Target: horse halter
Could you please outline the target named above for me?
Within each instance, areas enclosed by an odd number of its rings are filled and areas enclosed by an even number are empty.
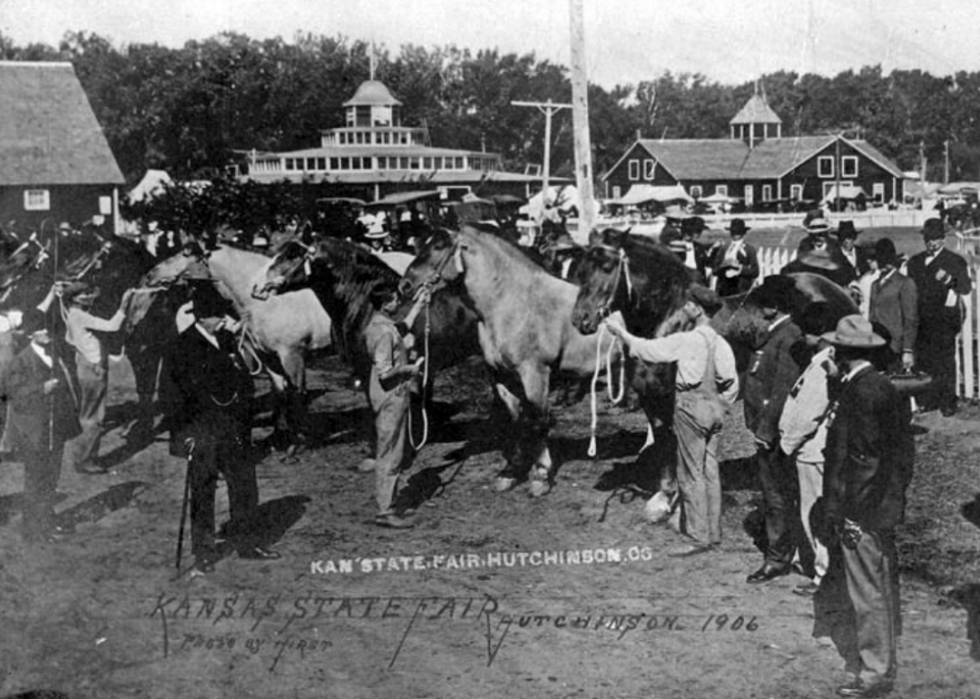
[[[611,314],[613,305],[620,285],[621,279],[625,278],[628,300],[632,300],[633,296],[633,286],[629,263],[629,258],[625,251],[621,248],[617,248],[603,244],[595,247],[614,253],[618,256],[618,260],[615,274],[608,299],[599,307],[598,312],[599,319],[603,320]]]

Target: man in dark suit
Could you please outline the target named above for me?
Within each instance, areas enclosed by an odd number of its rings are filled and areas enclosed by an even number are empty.
[[[731,241],[717,248],[711,260],[711,267],[716,280],[715,291],[721,296],[730,296],[750,290],[759,274],[759,264],[756,248],[744,241],[745,236],[750,229],[742,219],[734,218],[727,228],[731,237]]]
[[[842,269],[841,276],[847,279],[847,284],[857,280],[868,271],[869,267],[867,257],[867,252],[856,245],[856,241],[860,232],[855,227],[853,221],[847,220],[840,222],[837,232],[837,245],[830,248],[831,259]]]
[[[907,271],[917,289],[919,327],[915,355],[917,366],[932,376],[932,395],[922,401],[923,410],[939,408],[945,417],[955,414],[957,407],[956,384],[956,338],[963,323],[963,305],[960,296],[970,293],[972,286],[966,262],[961,256],[944,248],[945,226],[939,218],[926,220],[922,233],[926,250],[913,256],[908,262]]]
[[[800,530],[797,508],[798,486],[794,464],[780,449],[779,423],[785,401],[806,363],[799,352],[803,338],[802,332],[789,316],[796,291],[793,280],[782,276],[769,276],[755,294],[763,317],[769,324],[765,340],[756,351],[744,380],[744,406],[746,427],[753,433],[757,449],[756,456],[762,492],[767,542],[764,565],[747,578],[748,583],[763,583],[790,572]]]
[[[215,493],[219,472],[227,483],[230,512],[226,535],[242,559],[270,560],[280,558],[279,554],[259,546],[261,533],[256,531],[255,520],[259,499],[254,460],[249,455],[251,423],[250,412],[254,386],[250,374],[239,357],[233,332],[236,323],[219,310],[210,278],[204,268],[195,268],[186,273],[192,300],[180,308],[177,319],[179,335],[166,364],[175,389],[170,417],[172,453],[187,455],[190,495],[192,551],[196,561],[190,575],[196,576],[211,572],[217,559],[214,528]]]
[[[915,363],[915,350],[919,325],[917,294],[915,283],[899,271],[900,261],[893,242],[887,238],[880,238],[875,245],[875,259],[879,268],[879,277],[871,284],[868,320],[887,331],[888,348],[884,357],[883,367],[892,373],[911,369]]]
[[[17,354],[11,362],[6,373],[3,392],[9,400],[7,435],[11,445],[24,464],[24,492],[25,496],[23,536],[28,541],[52,540],[56,537],[70,532],[72,527],[57,523],[54,507],[56,491],[60,475],[65,442],[79,433],[76,407],[70,391],[70,378],[65,366],[52,352],[52,342],[43,313],[35,309],[25,315],[22,328],[30,338],[30,343]]]
[[[889,380],[873,368],[870,359],[885,342],[860,314],[842,317],[835,331],[822,336],[835,347],[835,358],[843,377],[837,405],[832,407],[825,452],[824,496],[825,504],[824,534],[839,565],[825,580],[827,590],[819,592],[840,602],[830,620],[832,637],[852,679],[837,690],[839,695],[858,697],[883,696],[891,691],[897,670],[896,640],[901,631],[898,569],[894,528],[903,520],[907,488],[911,480],[914,454],[909,406]]]

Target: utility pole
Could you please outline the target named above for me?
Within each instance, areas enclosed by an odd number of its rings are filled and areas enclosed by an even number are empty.
[[[837,134],[836,142],[836,154],[835,173],[836,179],[835,188],[834,211],[840,213],[841,183],[841,164],[840,141],[843,135],[843,132]]]
[[[589,125],[588,84],[584,28],[583,0],[570,0],[571,56],[571,74],[576,182],[580,200],[578,231],[579,242],[586,242],[593,227],[596,215],[594,199],[591,142]]]
[[[949,146],[949,141],[948,139],[944,141],[944,185],[949,185],[950,171]]]
[[[555,103],[550,99],[546,102],[512,101],[511,105],[516,106],[537,108],[546,116],[545,129],[543,175],[542,204],[542,213],[549,203],[550,153],[551,147],[552,117],[563,109],[572,108],[573,104]]]

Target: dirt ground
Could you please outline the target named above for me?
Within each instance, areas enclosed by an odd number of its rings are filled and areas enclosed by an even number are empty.
[[[14,462],[0,465],[0,696],[137,697],[334,697],[652,697],[830,697],[845,678],[835,649],[813,639],[813,603],[790,592],[803,578],[793,575],[759,587],[744,582],[762,560],[743,524],[758,495],[739,407],[722,440],[725,542],[718,552],[693,559],[670,559],[663,552],[680,542],[670,528],[647,524],[630,465],[646,434],[641,416],[600,399],[598,459],[588,459],[589,400],[555,410],[552,449],[561,464],[553,492],[543,499],[530,500],[525,486],[500,495],[491,489],[500,454],[489,417],[490,392],[475,365],[440,376],[437,396],[454,411],[449,422],[434,431],[411,471],[410,488],[424,499],[415,530],[395,531],[373,527],[373,476],[355,471],[364,453],[364,402],[337,361],[328,358],[311,371],[313,442],[293,459],[267,452],[258,467],[263,514],[280,561],[250,562],[229,554],[206,579],[175,578],[174,563],[185,463],[169,456],[163,433],[150,445],[132,445],[122,437],[133,395],[126,361],[113,365],[109,428],[102,450],[113,471],[105,477],[62,473],[60,513],[77,524],[77,533],[62,542],[29,548],[21,542],[19,503],[23,469]],[[919,459],[907,524],[902,531],[904,633],[896,697],[980,698],[980,409],[969,408],[950,420],[931,414],[917,417]],[[255,439],[268,435],[269,412],[257,415]],[[223,486],[218,494],[219,522],[228,514]]]

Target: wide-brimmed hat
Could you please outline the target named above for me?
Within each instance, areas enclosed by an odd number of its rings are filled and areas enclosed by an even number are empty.
[[[897,266],[899,258],[894,244],[892,240],[888,238],[881,238],[875,242],[875,245],[871,256],[877,261],[879,265],[893,265]]]
[[[62,292],[62,298],[67,302],[71,302],[80,295],[96,293],[97,289],[85,281],[73,281],[66,286]]]
[[[723,303],[719,295],[714,291],[709,288],[699,284],[692,284],[687,291],[687,295],[688,299],[699,305],[705,312],[708,316],[712,316],[721,308]]]
[[[738,218],[734,218],[726,228],[730,233],[732,235],[745,235],[751,228],[746,225],[743,219]]]
[[[837,232],[838,239],[845,238],[855,238],[859,235],[860,231],[855,228],[853,220],[845,220],[840,222]]]
[[[389,232],[383,229],[378,230],[372,230],[364,234],[365,239],[383,239],[389,236]]]
[[[213,279],[207,267],[204,263],[197,261],[193,261],[179,274],[178,279],[185,281],[190,281],[194,282],[201,281],[210,281]]]
[[[821,335],[822,339],[834,345],[842,347],[871,349],[884,346],[886,342],[881,336],[875,333],[870,321],[859,314],[851,314],[840,319],[835,330]]]
[[[926,220],[921,231],[922,236],[926,240],[930,240],[941,239],[945,237],[946,233],[944,225],[941,219],[937,218],[931,218]]]
[[[804,254],[800,259],[800,263],[809,267],[829,271],[834,271],[839,269],[839,265],[833,261],[829,252],[827,249],[813,249]]]
[[[805,226],[808,233],[812,235],[817,234],[827,235],[832,229],[830,222],[822,216],[817,216],[808,223]]]

